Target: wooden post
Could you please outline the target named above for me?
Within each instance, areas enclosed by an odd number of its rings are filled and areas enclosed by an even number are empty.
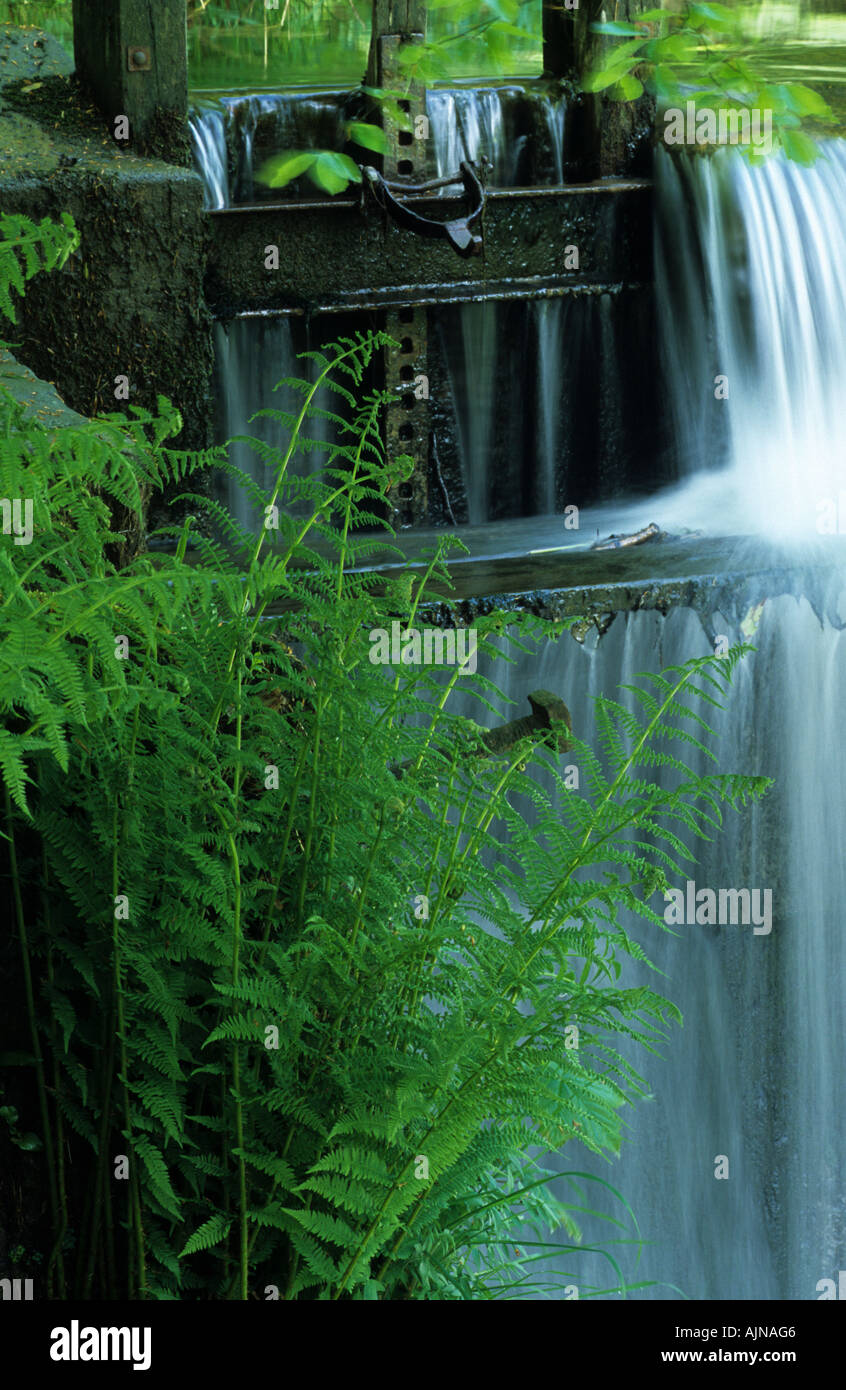
[[[603,0],[579,0],[576,7],[570,8],[571,0],[543,0],[543,59],[545,76],[573,84],[573,94],[568,103],[566,145],[574,154],[565,171],[565,182],[590,182],[602,176],[627,173],[633,147],[642,139],[648,120],[648,99],[643,97],[639,103],[617,103],[602,93],[588,93],[580,90],[585,75],[598,64],[605,42],[603,36],[593,32],[592,25],[600,20],[606,6]],[[612,18],[631,21],[648,6],[648,0],[618,0]]]
[[[73,0],[74,52],[78,76],[88,85],[98,105],[113,123],[123,116],[128,124],[128,131],[122,136],[120,127],[115,137],[133,143],[148,139],[161,112],[184,119],[187,115],[188,97],[187,68],[187,7],[178,0]]]

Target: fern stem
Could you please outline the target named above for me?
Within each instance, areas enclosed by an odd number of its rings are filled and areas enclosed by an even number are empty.
[[[97,1159],[93,1189],[93,1203],[87,1262],[82,1296],[86,1300],[90,1298],[101,1211],[101,1193],[110,1186],[105,1177],[105,1170],[108,1159],[108,1137],[111,1121],[111,1098],[114,1070],[115,1030],[114,1007],[110,1012],[105,1024],[106,1038],[104,1044],[105,1063],[102,1069],[102,1106],[98,1138]]]
[[[53,1087],[55,1102],[56,1134],[57,1185],[59,1204],[59,1229],[48,1260],[48,1297],[52,1292],[52,1269],[57,1269],[59,1298],[63,1300],[66,1296],[66,1283],[64,1263],[63,1244],[68,1224],[68,1212],[64,1152],[64,1129],[60,1102],[61,1090],[61,1075],[55,1017],[51,1013],[50,1024],[50,1040],[53,1076]],[[42,840],[42,874],[45,929],[48,941],[47,956],[47,978],[51,989],[54,983],[53,936],[49,889],[49,872],[45,845]]]
[[[59,1237],[60,1226],[59,1199],[52,1134],[49,1112],[45,1071],[39,1036],[31,969],[29,944],[21,890],[12,806],[8,788],[4,782],[4,795],[5,815],[9,847],[10,870],[22,965],[27,1013],[35,1063],[40,1113],[48,1178],[52,1224],[55,1238]]]
[[[146,1297],[146,1265],[138,1186],[137,1167],[133,1150],[133,1124],[128,1082],[128,1057],[126,1043],[120,936],[117,916],[113,909],[112,924],[113,981],[127,1144],[130,1152],[128,1231],[128,1277],[129,1295],[132,1299],[136,1276],[139,1298]],[[116,796],[113,811],[112,844],[112,903],[119,894],[118,800]]]
[[[243,1105],[241,1091],[240,1041],[236,1036],[233,1051],[233,1084],[235,1095],[236,1142],[238,1151],[239,1213],[239,1252],[240,1296],[243,1301],[248,1300],[248,1272],[249,1268],[246,1163],[244,1153]],[[233,928],[232,985],[236,991],[239,982],[241,937],[242,886],[239,854],[234,835],[230,830],[228,837],[235,887]],[[235,768],[233,795],[237,822],[241,775],[243,676],[243,666],[239,666],[237,682],[236,746],[238,760]],[[235,1004],[237,1014],[242,1011],[236,995]]]
[[[239,1264],[240,1296],[243,1301],[248,1300],[248,1271],[249,1265],[246,1169],[244,1150],[243,1108],[241,1095],[240,1044],[236,1037],[233,1048],[233,1087],[235,1099],[235,1127],[238,1152],[239,1210]],[[239,857],[234,838],[230,832],[229,843],[235,882],[232,977],[233,987],[237,987],[239,976],[239,963],[241,924],[241,881]]]

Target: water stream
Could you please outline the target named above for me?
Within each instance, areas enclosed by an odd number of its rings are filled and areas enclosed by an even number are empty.
[[[678,1004],[686,1019],[661,1058],[625,1049],[650,1082],[653,1098],[632,1111],[622,1157],[609,1165],[580,1152],[561,1155],[559,1166],[596,1172],[624,1193],[648,1242],[637,1265],[630,1247],[610,1245],[630,1279],[654,1281],[635,1298],[815,1299],[818,1282],[845,1267],[846,1041],[843,826],[846,822],[846,758],[837,734],[846,688],[846,581],[835,569],[826,614],[818,617],[807,600],[764,592],[756,652],[739,671],[727,711],[716,717],[720,768],[775,777],[776,786],[759,808],[730,820],[718,841],[697,848],[696,886],[772,889],[774,925],[766,936],[743,926],[686,926],[675,936],[632,922],[632,930],[663,974],[656,985]],[[676,491],[637,502],[631,516],[723,534],[787,537],[811,560],[825,542],[818,525],[822,505],[846,487],[842,430],[846,345],[846,144],[831,141],[811,170],[774,159],[755,169],[728,151],[711,160],[657,156],[656,280],[664,398],[674,434]],[[470,522],[560,508],[570,479],[590,460],[609,496],[620,496],[620,475],[607,474],[608,452],[630,427],[619,403],[621,374],[607,304],[550,300],[513,311],[485,302],[434,315],[431,341],[442,354]],[[526,694],[541,685],[564,696],[580,737],[594,739],[592,698],[634,677],[709,651],[715,632],[737,641],[741,615],[677,611],[619,615],[605,636],[580,645],[567,636],[517,665],[490,671],[524,712]],[[294,371],[295,344],[288,320],[217,329],[224,433],[239,433],[279,378]],[[496,182],[515,178],[524,149],[513,144],[501,93],[439,92],[428,100],[436,170],[487,153]],[[239,159],[224,156],[233,135],[219,109],[194,124],[211,207],[229,202],[232,167],[241,197],[250,187],[255,132],[268,110],[254,97],[238,118]],[[589,1254],[573,1263],[573,1280],[586,1291],[616,1282],[601,1256]],[[526,421],[523,440],[496,454],[501,412]],[[544,119],[561,132],[553,177],[563,177],[563,115],[551,104]],[[520,414],[528,362],[535,376],[527,415]],[[587,1241],[607,1242],[608,1228],[586,1220]],[[643,967],[627,965],[623,979],[656,984]],[[245,524],[255,524],[237,490],[230,497]],[[495,470],[519,453],[499,491]],[[603,392],[611,404],[584,430]],[[720,1155],[728,1159],[729,1179],[714,1176]],[[235,454],[258,477],[253,456]],[[266,422],[264,438],[277,438],[279,427]]]
[[[668,399],[676,429],[679,468],[683,476],[720,469],[721,522],[751,531],[805,538],[815,534],[819,505],[843,485],[846,456],[841,429],[846,349],[846,141],[828,141],[816,165],[806,169],[776,156],[758,169],[728,150],[711,159],[674,158],[658,150],[657,175],[659,194],[655,270]]]
[[[362,164],[371,160],[360,148],[346,146],[348,120],[367,114],[358,93],[314,89],[274,93],[242,94],[199,97],[189,116],[196,163],[206,186],[206,207],[214,209],[277,197],[254,177],[266,159],[277,153],[313,149],[347,150]],[[483,163],[490,188],[564,183],[566,98],[560,94],[527,86],[438,88],[427,93],[428,136],[424,145],[424,172],[439,178],[458,171],[461,160]],[[291,184],[283,196],[315,194],[315,188],[304,178]]]
[[[712,844],[701,845],[689,874],[698,887],[773,889],[772,931],[755,935],[750,925],[684,925],[672,936],[631,917],[624,924],[664,976],[626,962],[621,984],[648,984],[677,1003],[685,1017],[658,1058],[631,1044],[620,1049],[648,1080],[652,1096],[627,1112],[627,1131],[620,1159],[608,1163],[571,1144],[553,1163],[562,1171],[592,1172],[621,1191],[635,1213],[645,1245],[639,1261],[630,1245],[635,1230],[622,1209],[597,1187],[587,1186],[588,1204],[623,1220],[627,1229],[618,1233],[599,1220],[582,1221],[585,1242],[607,1249],[619,1260],[628,1282],[650,1281],[631,1298],[815,1299],[817,1282],[845,1266],[846,1220],[842,1201],[846,1136],[843,1078],[846,1073],[846,1005],[841,987],[846,960],[841,908],[846,882],[840,830],[846,815],[846,759],[835,733],[846,687],[846,636],[818,619],[805,600],[768,598],[755,639],[758,649],[738,670],[725,714],[712,712],[720,770],[767,774],[777,781],[765,802],[742,816],[729,813],[724,833]],[[568,704],[578,736],[596,747],[593,699],[636,677],[711,651],[703,624],[691,610],[677,609],[664,618],[654,612],[618,616],[605,637],[579,645],[568,634],[512,667],[480,665],[516,703],[502,717],[524,712],[529,691],[541,687],[559,693]],[[583,1296],[616,1284],[611,1266],[600,1254],[580,1254],[561,1261]],[[737,616],[709,615],[715,631],[738,640]],[[714,1177],[720,1155],[728,1160],[728,1179]],[[485,717],[468,699],[466,713],[484,723]],[[574,1201],[574,1190],[562,1182],[560,1196]],[[703,772],[705,760],[696,753],[688,760]],[[636,709],[634,698],[621,691],[623,704]],[[846,616],[846,584],[839,610]]]

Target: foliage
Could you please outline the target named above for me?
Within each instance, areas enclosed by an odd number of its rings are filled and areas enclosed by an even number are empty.
[[[351,183],[362,183],[361,167],[346,153],[326,150],[303,151],[283,151],[266,160],[256,175],[257,181],[273,188],[284,187],[305,173],[323,191],[332,194],[344,191]],[[387,139],[381,126],[363,122],[350,122],[347,126],[347,135],[352,144],[362,149],[383,153],[387,151]]]
[[[546,1155],[574,1144],[599,1155],[620,1152],[624,1109],[646,1085],[618,1048],[624,1037],[655,1051],[678,1011],[649,987],[620,985],[622,959],[648,964],[628,914],[648,933],[666,928],[648,901],[690,857],[683,838],[714,833],[724,811],[762,793],[765,779],[693,774],[671,750],[679,739],[701,750],[710,731],[693,705],[719,705],[743,648],[645,678],[635,689],[640,718],[610,698],[597,701],[598,746],[574,745],[584,790],[570,788],[557,747],[524,739],[504,758],[487,757],[476,723],[450,712],[455,691],[469,684],[484,705],[497,693],[480,675],[373,664],[367,634],[397,618],[413,626],[435,578],[444,579],[445,541],[421,575],[402,572],[386,586],[364,569],[372,542],[357,534],[382,516],[385,491],[407,475],[409,460],[385,458],[379,426],[386,393],[363,390],[367,366],[388,341],[379,333],[346,338],[312,357],[315,381],[292,383],[303,401],[296,415],[272,411],[288,444],[253,446],[276,471],[269,494],[236,470],[265,524],[249,535],[215,502],[206,503],[229,545],[197,535],[189,564],[190,517],[172,555],[138,556],[119,571],[110,563],[111,503],[139,507],[143,492],[215,462],[170,449],[180,419],[170,406],[56,432],[26,421],[7,398],[0,419],[0,491],[34,500],[32,544],[0,544],[0,765],[3,788],[3,878],[20,949],[20,1008],[4,1009],[4,1042],[35,1081],[39,1106],[20,1123],[40,1130],[53,1218],[48,1290],[88,1297],[345,1299],[479,1299],[541,1296],[561,1286],[561,1251],[576,1258],[588,1184],[631,1214],[614,1189],[574,1167],[560,1197]],[[545,627],[493,612],[478,623],[479,649],[497,657]],[[338,432],[323,475],[292,477],[294,455],[315,447],[306,432],[314,416]],[[625,1273],[609,1249],[610,1288],[626,1293]],[[318,411],[317,392],[329,389],[339,409]],[[659,768],[676,782],[662,789],[650,779]],[[555,1273],[536,1273],[555,1250]]]
[[[412,123],[401,105],[413,85],[428,86],[453,76],[455,63],[468,51],[483,47],[491,72],[505,72],[515,39],[532,39],[530,6],[523,0],[477,0],[430,0],[427,11],[449,11],[449,29],[435,39],[402,45],[398,52],[400,81],[405,84],[397,89],[364,87],[364,91],[378,107],[400,130],[412,131]],[[361,169],[349,155],[323,150],[308,151],[285,151],[268,159],[256,175],[257,181],[273,188],[286,186],[304,173],[325,192],[335,194],[362,180]],[[380,154],[386,152],[387,144],[382,127],[358,121],[347,126],[347,134],[353,144]]]
[[[592,25],[594,30],[614,40],[601,62],[585,79],[585,91],[606,92],[615,100],[633,101],[647,91],[656,98],[660,109],[677,107],[692,99],[698,109],[729,112],[770,113],[774,147],[780,147],[789,158],[803,164],[814,163],[819,151],[816,143],[802,127],[805,120],[831,124],[834,118],[828,105],[817,92],[803,84],[768,81],[755,59],[755,43],[746,36],[743,7],[712,3],[686,3],[678,10],[648,9],[631,22],[616,21]],[[768,152],[749,142],[740,146],[750,160],[762,159]]]
[[[79,235],[69,214],[64,213],[59,225],[46,218],[37,224],[19,214],[0,214],[0,313],[15,324],[16,318],[11,291],[23,297],[26,282],[42,269],[49,270],[63,266],[79,245]]]

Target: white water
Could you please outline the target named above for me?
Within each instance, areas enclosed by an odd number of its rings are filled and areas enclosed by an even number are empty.
[[[337,92],[291,92],[225,96],[207,100],[192,110],[189,122],[196,164],[206,186],[206,208],[216,209],[250,201],[257,193],[255,175],[263,160],[275,153],[313,148],[343,149],[345,141],[345,95]],[[531,154],[537,183],[563,183],[566,102],[563,95],[526,93],[522,87],[435,89],[426,93],[426,109],[430,124],[427,161],[431,174],[440,178],[458,171],[461,161],[487,161],[487,181],[491,187],[514,187],[530,135],[524,130],[518,132],[508,112],[518,105],[537,127],[545,126],[549,155],[544,161],[535,150]],[[255,157],[256,133],[261,122],[263,132],[260,158]],[[456,191],[447,188],[444,197]]]
[[[343,94],[328,93],[272,93],[230,96],[206,102],[191,112],[189,124],[194,147],[195,162],[206,187],[206,206],[212,209],[250,202],[263,187],[256,184],[255,176],[265,159],[275,153],[313,148],[342,149],[345,141]],[[261,122],[263,133],[260,156],[256,152],[256,137]]]
[[[445,343],[464,483],[468,505],[468,520],[472,524],[488,520],[494,422],[496,407],[496,380],[498,349],[498,306],[492,302],[463,305],[460,310],[461,330],[459,359],[450,361],[449,347]]]
[[[836,733],[846,687],[846,635],[818,622],[805,600],[768,599],[755,638],[759,650],[737,672],[726,712],[707,711],[719,738],[714,744],[720,770],[770,775],[777,783],[759,807],[728,817],[724,833],[711,844],[701,844],[689,876],[700,886],[773,888],[773,925],[770,935],[754,935],[750,926],[684,926],[672,936],[631,917],[624,924],[665,976],[627,962],[620,984],[647,984],[679,1005],[685,1017],[658,1058],[632,1044],[621,1049],[651,1085],[652,1096],[627,1112],[627,1134],[621,1157],[606,1164],[571,1143],[554,1163],[561,1171],[590,1171],[620,1190],[635,1212],[645,1246],[640,1255],[615,1240],[634,1236],[625,1212],[596,1186],[587,1187],[588,1204],[624,1220],[626,1233],[589,1219],[582,1224],[586,1243],[606,1247],[620,1260],[627,1281],[649,1280],[653,1286],[629,1296],[650,1299],[815,1299],[817,1282],[846,1267],[846,1109],[842,1097],[846,1071],[846,939],[841,922],[846,880],[841,828],[846,821],[846,756]],[[501,712],[506,719],[525,712],[528,692],[542,686],[564,697],[577,735],[597,747],[592,700],[645,671],[655,671],[712,650],[698,617],[689,610],[673,610],[666,619],[655,613],[619,615],[603,639],[578,645],[568,634],[514,666],[479,664],[517,703]],[[586,1254],[561,1260],[582,1292],[610,1288],[616,1281],[603,1256]],[[710,616],[715,630],[738,641],[738,614]],[[484,723],[496,723],[468,699],[466,713]],[[729,1160],[728,1180],[714,1178],[718,1155]],[[706,761],[695,753],[687,761],[702,772]],[[637,710],[633,697],[620,691],[621,702]],[[573,1190],[562,1184],[561,1196],[574,1200]]]
[[[443,89],[426,92],[426,106],[434,155],[435,171],[438,178],[458,171],[461,161],[479,162],[484,157],[489,166],[488,181],[491,186],[509,186],[513,180],[512,162],[516,151],[507,148],[504,138],[504,91],[492,88],[479,90],[463,89]]]
[[[535,182],[546,185],[563,183],[566,102],[563,95],[534,94],[524,88],[433,89],[425,94],[434,159],[434,171],[439,178],[456,172],[461,161],[487,161],[487,182],[491,188],[508,188],[518,184],[521,157],[530,138],[526,131],[519,135],[509,128],[508,113],[515,104],[526,100],[533,113],[539,110],[540,119],[546,128],[552,166],[543,170],[536,151],[531,151],[535,172]]]
[[[284,423],[266,417],[251,419],[258,410],[269,409],[291,412],[299,410],[303,397],[287,386],[274,390],[283,378],[309,378],[314,364],[297,360],[297,353],[310,345],[306,342],[295,343],[290,317],[263,320],[238,319],[229,324],[215,324],[215,343],[219,438],[226,441],[240,435],[255,437],[278,450],[285,450],[291,433]],[[225,477],[221,499],[238,522],[249,532],[259,532],[265,518],[245,489],[235,478]],[[230,444],[229,461],[246,472],[265,490],[271,492],[276,474],[275,465],[265,463],[250,445],[237,441]],[[326,452],[318,449],[295,455],[289,466],[288,477],[310,477],[326,464]],[[302,433],[318,441],[329,441],[332,422],[316,419],[310,420]],[[294,515],[303,511],[305,503],[283,495],[279,504]],[[333,409],[336,403],[320,391],[314,401],[317,409]]]
[[[542,101],[542,109],[549,136],[553,160],[554,184],[564,185],[565,133],[566,109],[566,101],[563,95],[553,96],[545,96]]]
[[[685,1021],[659,1060],[628,1046],[623,1051],[651,1082],[652,1099],[635,1106],[621,1157],[608,1165],[571,1146],[556,1161],[561,1170],[589,1170],[618,1188],[633,1207],[646,1245],[638,1261],[599,1221],[587,1220],[584,1237],[618,1256],[628,1280],[653,1283],[634,1298],[816,1300],[821,1284],[846,1267],[846,1022],[844,902],[846,898],[846,757],[838,731],[846,698],[846,573],[832,566],[824,620],[802,599],[765,593],[755,652],[738,671],[726,712],[713,716],[720,770],[769,775],[776,784],[760,807],[729,819],[726,831],[711,844],[699,843],[690,876],[699,887],[772,889],[773,931],[757,937],[748,926],[684,927],[673,937],[632,921],[629,927],[666,978],[626,964],[621,983],[650,983],[680,1005]],[[806,171],[777,159],[756,171],[734,155],[672,164],[660,157],[657,269],[667,396],[675,418],[683,487],[639,505],[640,513],[724,533],[746,531],[793,538],[807,561],[821,558],[815,524],[819,499],[846,486],[842,425],[846,359],[846,158],[841,144],[828,146],[825,161]],[[705,628],[737,642],[741,615],[676,611],[618,616],[607,635],[580,646],[567,637],[511,669],[498,662],[494,672],[522,713],[529,690],[544,686],[566,699],[577,734],[595,743],[592,696],[613,694],[640,671],[655,671],[712,650]],[[607,1261],[593,1254],[561,1260],[583,1293],[616,1283]],[[714,401],[713,377],[728,376],[729,399]],[[618,1215],[596,1189],[587,1189],[596,1206]],[[714,1176],[721,1156],[729,1160],[728,1180]]]
[[[755,169],[734,151],[722,151],[713,159],[674,157],[658,151],[659,216],[655,266],[669,402],[675,419],[680,472],[721,469],[716,515],[705,519],[717,529],[743,530],[800,539],[815,535],[820,505],[846,485],[846,445],[841,424],[846,396],[846,141],[831,141],[815,166],[806,169],[777,156]],[[726,378],[728,399],[715,398],[717,376]]]
[[[563,328],[564,320],[563,305],[561,300],[539,300],[534,306],[537,324],[539,369],[537,379],[538,400],[539,444],[537,462],[537,510],[539,514],[552,514],[556,508],[557,479],[560,461],[561,415],[561,397],[564,386],[562,375],[564,360]]]
[[[189,121],[189,128],[194,148],[195,162],[204,182],[206,209],[215,210],[230,206],[227,136],[227,114],[223,106],[210,106],[192,112]]]

